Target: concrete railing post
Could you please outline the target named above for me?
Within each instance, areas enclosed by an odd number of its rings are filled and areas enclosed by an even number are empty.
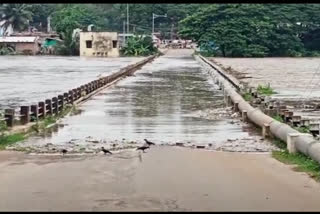
[[[31,105],[31,110],[32,116],[31,121],[34,122],[32,121],[37,121],[39,117],[38,114],[39,116],[39,112],[38,105]]]
[[[271,137],[270,126],[268,123],[264,123],[262,127],[262,133],[263,139],[266,139],[268,136]]]
[[[68,93],[64,93],[63,95],[64,99],[64,103],[68,104],[69,102],[69,94]]]
[[[227,95],[227,105],[230,106],[232,105],[232,100],[230,95]]]
[[[73,90],[70,90],[68,93],[69,98],[68,101],[69,99],[69,104],[73,104],[74,100],[74,97]]]
[[[52,99],[53,113],[53,114],[57,115],[58,113],[58,98],[57,97],[53,97]]]
[[[239,106],[238,108],[239,103],[237,102],[235,102],[234,105],[234,111],[237,112],[239,111]]]
[[[58,108],[59,112],[62,112],[64,107],[64,96],[62,95],[58,95]]]
[[[38,103],[39,109],[39,113],[41,118],[45,118],[46,116],[46,107],[45,102],[40,102]]]
[[[14,109],[5,109],[4,118],[5,116],[6,125],[9,127],[13,127],[14,123],[14,119],[15,111]]]
[[[46,115],[52,115],[53,111],[52,113],[52,100],[50,99],[46,99],[45,101],[46,105],[46,109],[47,109]]]
[[[294,153],[298,152],[297,145],[297,140],[299,136],[307,136],[311,137],[311,135],[306,133],[288,133],[287,136],[287,148],[289,153]]]
[[[30,122],[30,106],[21,106],[20,109],[20,116],[21,114],[20,120],[22,125],[24,125]]]
[[[242,120],[243,122],[247,122],[248,121],[247,110],[243,110],[242,113]]]

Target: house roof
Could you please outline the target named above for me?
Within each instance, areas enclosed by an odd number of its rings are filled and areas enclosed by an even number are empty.
[[[7,36],[3,37],[0,37],[0,43],[4,43],[4,42],[8,43],[12,42],[13,43],[21,42],[28,43],[34,43],[37,39],[39,37],[31,36]]]

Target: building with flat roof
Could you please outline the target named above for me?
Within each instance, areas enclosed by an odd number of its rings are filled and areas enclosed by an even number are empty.
[[[90,56],[111,57],[119,57],[120,53],[119,52],[118,32],[80,32],[80,56]]]

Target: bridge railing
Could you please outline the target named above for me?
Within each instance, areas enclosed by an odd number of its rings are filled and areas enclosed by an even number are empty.
[[[137,69],[157,56],[153,55],[141,61],[123,68],[119,71],[107,76],[92,81],[79,87],[69,90],[68,92],[62,93],[50,99],[45,99],[45,101],[41,101],[36,104],[20,106],[18,109],[8,108],[9,109],[4,109],[3,118],[0,118],[0,121],[5,121],[6,125],[10,128],[14,126],[21,125],[25,125],[29,123],[44,119],[50,116],[56,116],[62,113],[66,105],[73,105],[77,101],[86,96],[94,92],[112,82],[124,76],[130,75]]]

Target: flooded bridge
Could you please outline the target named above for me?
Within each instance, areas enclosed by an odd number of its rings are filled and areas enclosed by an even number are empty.
[[[0,169],[4,172],[0,176],[0,210],[20,210],[73,211],[77,210],[98,211],[253,211],[319,210],[320,185],[305,174],[294,172],[287,166],[271,158],[269,152],[276,149],[268,140],[261,138],[260,133],[251,125],[241,122],[238,116],[225,104],[222,92],[192,56],[192,50],[169,50],[166,54],[145,65],[132,76],[127,77],[111,87],[100,92],[77,108],[73,114],[58,121],[57,125],[43,133],[35,135],[11,147],[26,150],[29,154],[5,151],[0,154]],[[138,152],[135,148],[144,143],[143,139],[151,140],[156,144],[145,153]],[[113,151],[113,155],[104,155],[100,152],[102,146]],[[67,149],[67,155],[63,156],[58,152],[62,149]],[[98,75],[100,71],[92,71],[92,77]],[[177,143],[185,145],[177,148]],[[9,103],[5,99],[0,103]],[[206,149],[195,149],[200,146]],[[64,87],[72,83],[66,82]]]

